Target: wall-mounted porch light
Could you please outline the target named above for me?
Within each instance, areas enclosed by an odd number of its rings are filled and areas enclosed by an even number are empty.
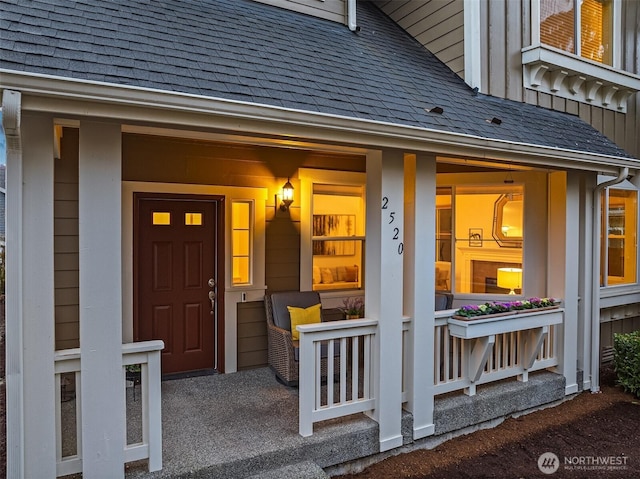
[[[288,211],[290,206],[293,202],[294,189],[288,177],[287,182],[283,185],[282,192],[282,200],[280,204],[280,210],[284,212]]]
[[[521,289],[522,273],[522,268],[498,268],[497,273],[497,285],[502,288],[510,289],[509,295],[515,295],[515,289]]]

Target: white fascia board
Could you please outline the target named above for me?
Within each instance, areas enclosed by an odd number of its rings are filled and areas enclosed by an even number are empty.
[[[532,164],[548,167],[574,168],[605,173],[616,173],[620,167],[640,169],[640,160],[495,139],[489,139],[471,135],[348,117],[196,95],[159,90],[0,69],[0,88],[14,89],[23,92],[23,110],[49,112],[60,116],[109,118],[123,123],[134,122],[177,125],[194,128],[242,132],[296,139],[302,138],[333,143],[363,146],[367,148],[397,148],[409,151],[422,151],[451,156],[463,156]]]

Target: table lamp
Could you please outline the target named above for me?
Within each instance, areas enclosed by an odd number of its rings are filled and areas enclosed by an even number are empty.
[[[509,295],[515,295],[515,289],[521,289],[522,273],[522,268],[498,268],[497,273],[497,285],[502,288],[508,289],[510,290]]]

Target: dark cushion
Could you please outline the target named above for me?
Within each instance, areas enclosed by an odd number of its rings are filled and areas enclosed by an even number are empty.
[[[289,312],[286,306],[292,306],[302,308],[306,308],[312,306],[321,302],[319,293],[314,291],[307,292],[292,291],[288,292],[277,292],[270,295],[272,307],[273,321],[276,326],[291,332],[291,325]]]
[[[442,310],[447,310],[452,308],[453,300],[453,294],[446,292],[435,292],[435,311]]]

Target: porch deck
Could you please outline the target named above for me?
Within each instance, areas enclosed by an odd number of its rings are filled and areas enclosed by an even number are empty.
[[[181,477],[198,478],[271,478],[316,478],[327,477],[323,469],[367,457],[379,452],[377,423],[362,414],[315,424],[313,436],[303,437],[298,434],[298,389],[286,387],[277,382],[269,369],[263,368],[227,375],[205,376],[162,382],[163,470],[153,473],[147,472],[145,462],[127,464],[126,479]],[[409,447],[431,447],[451,437],[452,431],[463,431],[480,423],[489,424],[498,418],[564,399],[564,376],[544,371],[532,374],[526,383],[510,380],[480,387],[476,396],[452,394],[438,398],[435,405],[436,435],[411,444],[411,414],[405,413],[403,420],[404,443]],[[130,432],[135,432],[135,403],[127,390]]]

